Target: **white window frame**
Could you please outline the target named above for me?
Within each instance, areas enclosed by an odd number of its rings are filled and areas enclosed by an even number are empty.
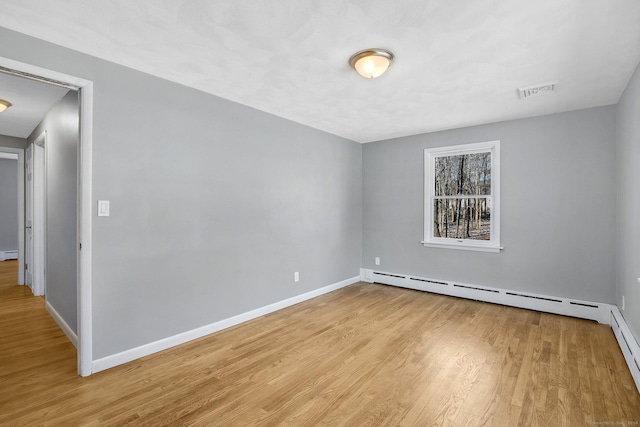
[[[421,243],[426,247],[432,247],[491,252],[498,252],[503,249],[500,245],[500,140],[424,149],[425,178],[424,189],[425,193],[424,202],[424,239]],[[482,152],[491,152],[491,194],[489,198],[491,215],[490,220],[490,230],[491,240],[487,241],[464,239],[433,237],[433,231],[434,224],[433,217],[433,210],[435,194],[434,175],[436,158],[450,156],[480,153]]]

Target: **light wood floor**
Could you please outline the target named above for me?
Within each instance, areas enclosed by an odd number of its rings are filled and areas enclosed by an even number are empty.
[[[640,418],[640,398],[610,328],[593,322],[384,286],[360,283],[184,345],[82,379],[76,375],[75,349],[44,310],[44,299],[33,297],[27,288],[16,285],[16,262],[0,262],[0,425],[150,425],[209,425],[232,426],[273,425],[310,426],[320,425],[421,426],[436,425],[553,426],[636,425]]]

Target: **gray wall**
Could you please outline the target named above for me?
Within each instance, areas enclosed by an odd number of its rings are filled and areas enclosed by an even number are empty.
[[[618,234],[617,257],[617,289],[616,302],[636,338],[640,343],[640,284],[636,281],[640,276],[640,172],[638,166],[640,159],[640,65],[632,77],[616,108],[618,201]],[[622,296],[625,296],[625,310],[622,310]]]
[[[0,158],[0,251],[18,250],[18,159],[6,159]]]
[[[94,358],[99,358],[144,344],[359,275],[362,241],[362,149],[361,145],[235,103],[4,29],[0,29],[0,55],[94,81],[93,188],[94,199],[111,200],[111,217],[93,217],[93,316]],[[293,284],[293,271],[300,271],[300,283]]]
[[[15,148],[24,149],[27,145],[27,140],[22,138],[13,137],[4,135],[0,135],[0,147]]]
[[[46,150],[46,286],[47,300],[66,322],[73,331],[77,333],[77,296],[76,249],[77,176],[77,158],[79,139],[79,116],[78,93],[70,90],[61,101],[54,105],[28,138],[28,142],[32,143],[42,132],[47,131]]]
[[[614,106],[484,125],[365,144],[363,150],[364,201],[363,214],[363,267],[440,279],[609,303],[615,300],[614,282],[615,224],[615,137]],[[423,239],[423,152],[425,148],[487,141],[501,139],[501,243],[504,249],[500,254],[423,247],[419,242]],[[381,265],[376,267],[373,260],[377,256],[381,258]]]

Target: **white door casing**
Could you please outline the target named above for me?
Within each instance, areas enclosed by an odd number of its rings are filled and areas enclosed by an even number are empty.
[[[93,82],[88,80],[0,56],[0,72],[12,74],[41,81],[52,84],[62,85],[79,91],[80,109],[80,141],[78,153],[78,191],[77,234],[78,238],[77,255],[77,279],[78,374],[82,376],[92,375],[92,315],[91,278],[92,233],[91,228],[93,207],[92,196],[92,145],[93,123]],[[19,225],[22,237],[24,235],[24,212],[20,212]],[[18,188],[21,193],[19,203],[24,207],[24,187]],[[20,283],[22,283],[24,270],[21,259],[20,264]],[[24,180],[24,170],[21,162],[20,171],[21,175]],[[24,150],[20,149],[21,157]],[[23,179],[18,185],[23,185]],[[19,245],[23,244],[21,239]],[[25,250],[21,247],[21,252]]]

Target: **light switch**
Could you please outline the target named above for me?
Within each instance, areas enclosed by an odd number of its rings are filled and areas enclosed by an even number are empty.
[[[110,214],[110,202],[105,200],[99,200],[98,203],[98,216],[109,216]]]

